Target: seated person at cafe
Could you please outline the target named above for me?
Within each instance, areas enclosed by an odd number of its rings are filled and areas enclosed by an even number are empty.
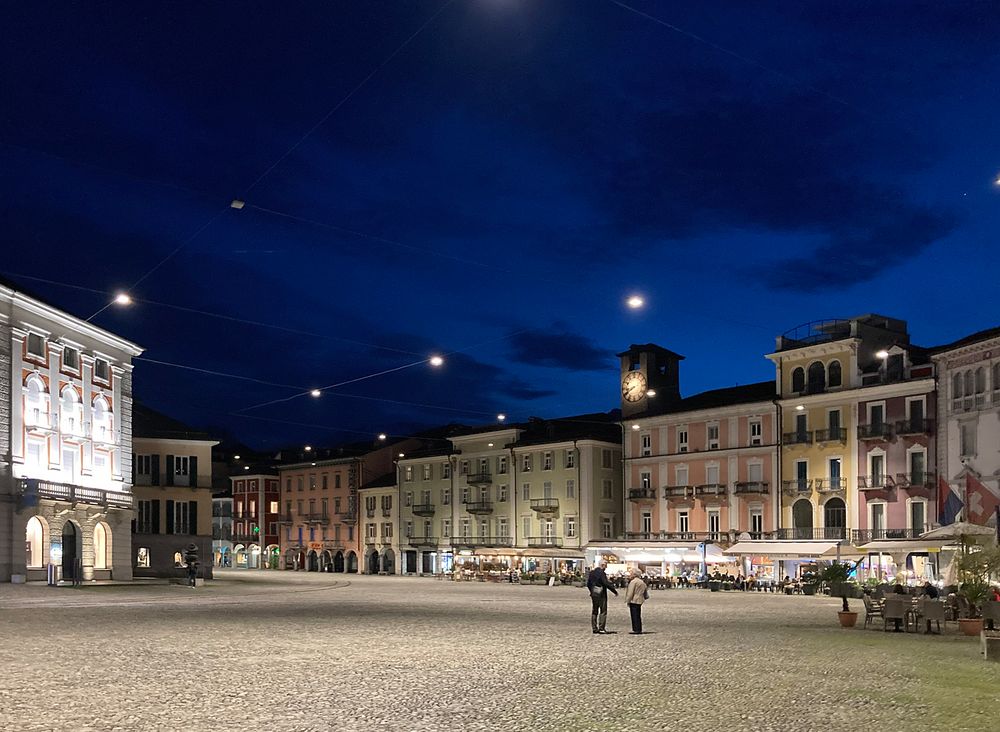
[[[922,589],[922,595],[929,598],[934,599],[939,599],[939,592],[936,586],[934,586],[930,581],[926,581]]]

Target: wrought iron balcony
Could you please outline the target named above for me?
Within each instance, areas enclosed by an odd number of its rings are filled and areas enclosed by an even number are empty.
[[[734,488],[735,494],[767,494],[769,491],[769,485],[767,482],[759,481],[745,481],[743,482],[736,482]]]
[[[895,487],[895,483],[892,477],[884,475],[858,476],[858,489],[861,491],[883,491],[890,490]]]
[[[357,514],[356,510],[352,509],[347,509],[346,511],[342,511],[338,513],[338,518],[341,523],[346,524],[354,524],[357,520]]]
[[[559,500],[554,498],[541,498],[537,499],[530,499],[530,506],[531,510],[541,513],[552,513],[558,511],[559,507]]]
[[[562,546],[562,541],[561,537],[551,536],[544,536],[540,537],[529,537],[526,539],[528,548],[558,548]]]
[[[477,548],[512,547],[514,542],[512,537],[452,537],[452,546],[473,549]]]
[[[330,519],[328,514],[324,512],[314,512],[312,513],[307,513],[302,516],[302,520],[306,523],[328,524]]]
[[[407,538],[407,542],[410,546],[419,547],[433,547],[438,545],[438,537],[430,536],[412,536]]]
[[[869,441],[884,441],[890,439],[892,434],[891,425],[887,422],[859,425],[858,430],[859,439]]]
[[[721,498],[726,496],[727,492],[726,485],[718,483],[709,483],[705,484],[700,484],[695,486],[695,495],[702,498],[709,498],[716,497]]]
[[[819,478],[814,480],[814,486],[818,493],[833,493],[845,491],[847,487],[847,479],[840,477],[833,478]]]
[[[489,501],[478,501],[476,502],[468,502],[464,504],[467,512],[471,514],[491,514],[493,511],[493,503]]]
[[[918,489],[932,491],[936,487],[937,479],[936,473],[927,471],[918,473],[897,473],[895,480],[896,487],[905,488],[911,490]]]
[[[847,428],[834,428],[830,429],[815,430],[815,443],[824,443],[835,442],[846,443],[847,439]]]
[[[812,490],[812,479],[793,479],[782,481],[782,487],[783,493],[792,495],[799,494],[809,494]]]
[[[680,499],[690,499],[694,497],[694,487],[690,485],[680,485],[676,486],[668,486],[664,488],[664,493],[667,498]]]
[[[821,540],[842,541],[847,539],[847,531],[846,527],[830,527],[816,528],[810,527],[808,528],[791,528],[777,529],[773,533],[775,539],[784,540]]]
[[[416,504],[412,506],[412,512],[414,515],[426,517],[435,515],[435,504],[423,503],[421,504]]]
[[[657,490],[654,488],[633,488],[629,490],[628,496],[628,500],[636,502],[655,502],[657,498]]]
[[[897,435],[911,436],[918,435],[930,435],[933,431],[933,419],[922,418],[924,419],[910,419],[896,422],[895,431]]]
[[[730,539],[728,532],[660,531],[656,532],[625,532],[625,540],[656,541],[675,541],[727,543]]]
[[[22,496],[35,496],[40,499],[58,500],[72,503],[94,505],[115,508],[132,508],[132,494],[118,491],[111,491],[69,484],[58,483],[29,478],[19,480],[19,485]]]
[[[914,528],[880,529],[852,530],[852,542],[856,545],[862,545],[871,541],[884,540],[894,540],[917,539],[930,528],[926,525]]]
[[[277,516],[277,522],[280,524],[289,524],[293,523],[293,518],[291,514],[287,513],[282,513]]]
[[[784,433],[783,438],[783,443],[786,445],[796,445],[813,444],[813,432],[808,430],[798,430],[790,433]]]
[[[260,534],[253,534],[242,533],[238,534],[233,534],[231,540],[235,543],[250,543],[255,544],[260,542],[261,538]]]
[[[471,473],[466,476],[466,480],[467,484],[474,485],[488,484],[492,483],[492,473],[488,472]]]

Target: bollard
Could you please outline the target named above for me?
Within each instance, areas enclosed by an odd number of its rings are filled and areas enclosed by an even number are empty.
[[[47,582],[48,586],[56,586],[57,582],[56,575],[56,566],[51,562],[47,564]]]

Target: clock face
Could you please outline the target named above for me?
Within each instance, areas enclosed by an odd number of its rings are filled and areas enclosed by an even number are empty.
[[[635,371],[631,371],[624,376],[622,383],[622,398],[629,402],[637,402],[645,396],[647,389],[647,382],[645,377],[641,372]]]

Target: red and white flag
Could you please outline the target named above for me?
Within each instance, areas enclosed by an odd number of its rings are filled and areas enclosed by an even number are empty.
[[[968,522],[980,525],[986,525],[987,520],[993,515],[1000,503],[1000,497],[996,490],[985,485],[969,473],[966,473],[966,499]]]

